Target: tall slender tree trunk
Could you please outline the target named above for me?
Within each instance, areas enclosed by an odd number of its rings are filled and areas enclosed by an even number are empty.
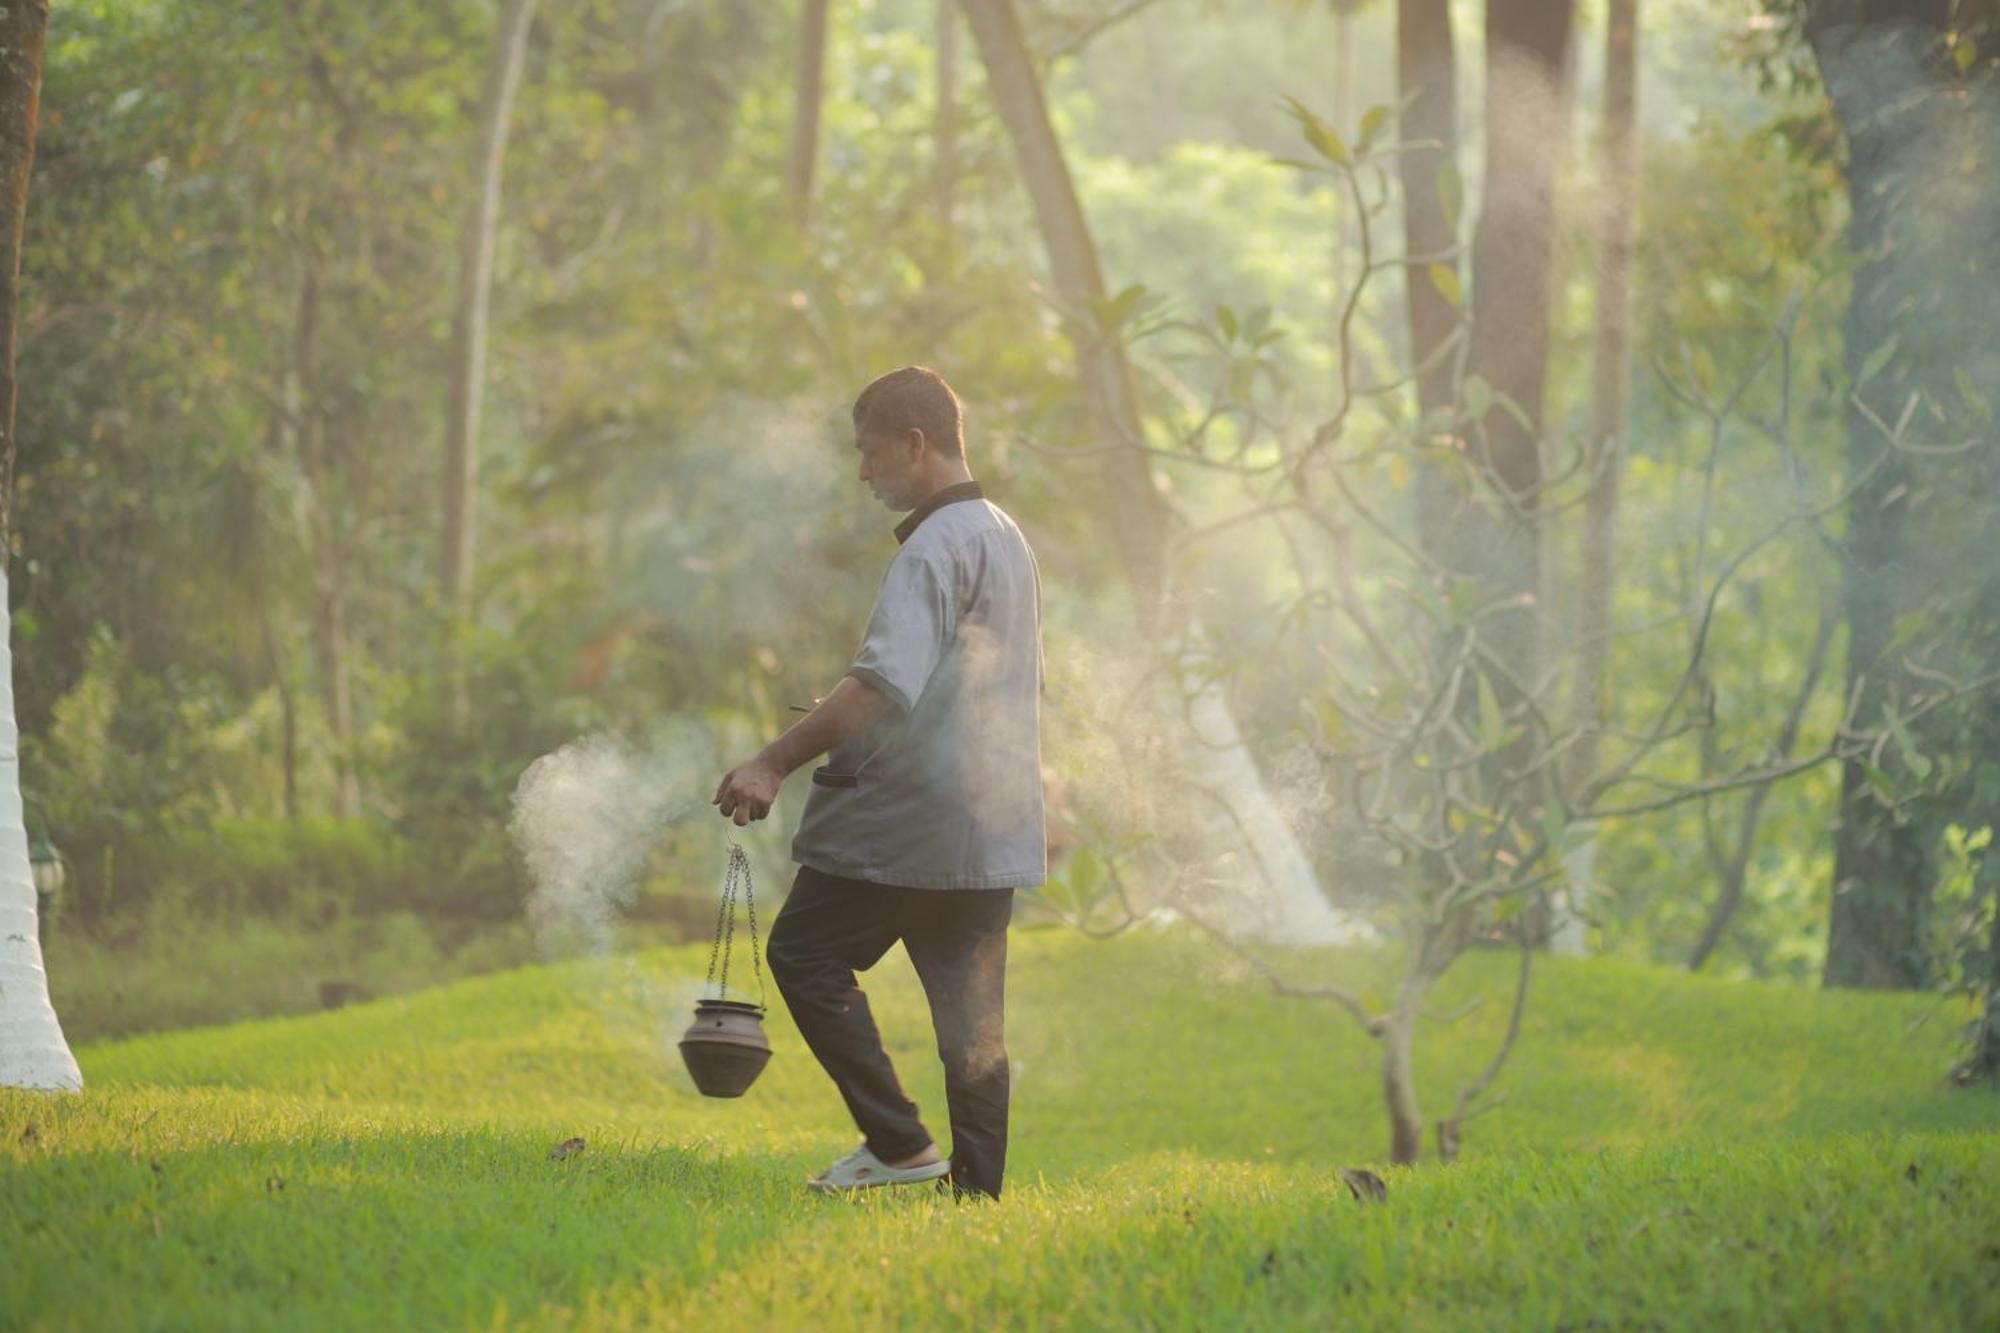
[[[1990,845],[1980,859],[1975,887],[1978,898],[1994,912],[1987,943],[1983,1003],[1965,1061],[1953,1072],[1963,1082],[2000,1081],[2000,849]],[[2000,840],[2000,791],[1980,760],[2000,751],[2000,697],[1989,696],[1979,701],[1978,713],[1965,731],[1965,748],[1976,753],[1972,773],[1959,781],[1970,787],[1961,824],[1968,829],[1987,828]],[[2000,570],[1989,564],[1979,575],[1980,591],[1974,605],[1972,638],[1980,658],[2000,666]],[[1982,463],[1983,530],[1978,548],[1987,553],[2000,551],[2000,440],[1989,438]],[[1985,343],[1989,349],[2000,344],[2000,310],[1989,312]],[[1985,209],[1987,218],[2000,225],[2000,191],[1993,192]],[[1989,375],[2000,378],[2000,368],[1989,363]],[[2000,71],[1988,76],[2000,79]]]
[[[933,121],[932,198],[940,259],[937,268],[941,275],[950,274],[955,250],[955,217],[957,162],[959,59],[958,0],[936,0],[936,76]]]
[[[301,516],[312,584],[311,639],[322,707],[334,749],[333,813],[342,818],[351,817],[359,807],[358,782],[354,772],[352,685],[348,660],[346,550],[341,538],[339,512],[346,501],[338,463],[330,450],[318,383],[319,265],[308,241],[305,249],[288,366],[283,379],[283,434],[295,454],[307,493]]]
[[[298,741],[297,702],[280,636],[276,624],[268,587],[260,577],[257,603],[260,626],[267,662],[280,703],[281,721],[282,809],[287,820],[296,820],[299,815],[297,774]]]
[[[1058,293],[1081,317],[1085,307],[1108,297],[1100,261],[1044,101],[1042,88],[1012,0],[961,0],[986,70],[989,88],[1013,146],[1033,206]],[[1111,449],[1104,456],[1105,513],[1126,574],[1141,607],[1141,626],[1157,635],[1171,619],[1160,602],[1165,583],[1164,554],[1176,517],[1160,497],[1147,460],[1133,375],[1122,348],[1079,326],[1072,331],[1085,403],[1097,438]]]
[[[796,58],[794,112],[786,184],[798,217],[803,222],[809,215],[814,182],[823,96],[823,83],[827,38],[829,0],[803,0],[799,42]]]
[[[1604,107],[1600,146],[1602,196],[1596,238],[1598,272],[1595,292],[1590,434],[1586,442],[1586,464],[1591,480],[1586,494],[1577,581],[1575,672],[1570,699],[1570,725],[1579,735],[1568,762],[1569,788],[1574,792],[1596,772],[1600,750],[1597,728],[1605,721],[1616,548],[1616,520],[1627,405],[1630,277],[1636,214],[1636,103],[1638,0],[1611,0],[1606,18]],[[1553,951],[1572,954],[1585,953],[1585,927],[1576,907],[1591,894],[1595,847],[1585,844],[1570,855],[1560,914],[1550,936]]]
[[[1458,323],[1459,313],[1433,280],[1433,268],[1448,272],[1447,282],[1458,283],[1462,266],[1450,253],[1458,242],[1457,208],[1447,209],[1440,183],[1453,187],[1458,180],[1459,137],[1455,54],[1449,0],[1399,0],[1397,11],[1397,59],[1399,96],[1405,104],[1400,127],[1404,141],[1437,145],[1404,152],[1397,160],[1403,199],[1404,254],[1413,261],[1404,267],[1404,291],[1420,412],[1451,408],[1456,398],[1452,359],[1445,348]],[[1450,567],[1458,567],[1444,550],[1456,505],[1450,480],[1438,467],[1424,466],[1418,470],[1416,496],[1418,533],[1426,552]]]
[[[1848,629],[1847,697],[1859,699],[1854,725],[1870,731],[1884,726],[1898,664],[1890,649],[1902,596],[1899,573],[1906,559],[1913,470],[1862,408],[1863,402],[1883,420],[1896,421],[1923,373],[1920,355],[1904,345],[1871,378],[1864,373],[1871,357],[1905,329],[1906,307],[1922,289],[1926,256],[1917,234],[1920,182],[1905,174],[1918,165],[1936,98],[1927,64],[1937,58],[1950,13],[1949,0],[1854,4],[1822,0],[1807,7],[1806,33],[1848,143],[1849,249],[1858,258],[1843,326],[1843,360],[1852,389],[1846,417],[1848,471],[1857,486],[1849,503],[1843,557],[1843,599]],[[1825,986],[1919,989],[1929,977],[1925,946],[1929,875],[1921,828],[1883,808],[1860,762],[1844,765],[1824,981]]]
[[[479,134],[478,183],[467,213],[462,237],[446,427],[440,589],[446,613],[456,623],[468,614],[471,573],[474,565],[480,418],[484,390],[491,279],[499,215],[504,152],[536,0],[506,0],[499,17],[483,95]],[[446,665],[453,712],[462,721],[465,708],[464,664],[455,647],[455,632],[448,632]]]
[[[1565,74],[1574,0],[1489,0],[1486,7],[1484,196],[1473,242],[1469,368],[1492,388],[1495,405],[1472,428],[1471,450],[1481,465],[1484,483],[1500,498],[1499,513],[1472,503],[1459,507],[1450,540],[1453,569],[1478,580],[1494,612],[1483,619],[1483,633],[1503,671],[1492,680],[1498,701],[1510,708],[1542,669],[1541,627],[1547,589],[1542,568],[1541,459],[1556,217],[1554,198],[1568,115]],[[1553,935],[1553,916],[1546,898],[1539,896],[1528,906],[1527,929],[1531,938],[1547,942]],[[1528,743],[1525,734],[1507,753],[1489,758],[1496,769],[1522,765]]]
[[[312,638],[323,707],[334,748],[334,774],[333,813],[340,818],[352,817],[359,810],[359,784],[355,769],[352,675],[349,662],[348,597],[344,550],[334,506],[343,502],[331,493],[337,489],[329,469],[323,466],[315,490],[310,534],[314,597],[312,620]],[[324,435],[323,428],[310,434]]]
[[[1479,553],[1482,569],[1491,572],[1496,592],[1518,594],[1533,603],[1539,592],[1538,536],[1535,517],[1541,483],[1540,441],[1550,322],[1556,171],[1567,122],[1562,86],[1574,0],[1488,0],[1486,25],[1485,152],[1484,196],[1473,242],[1471,368],[1519,407],[1519,416],[1499,406],[1486,415],[1477,446],[1491,483],[1509,500],[1509,513],[1488,532]],[[1535,617],[1524,610],[1495,617],[1493,633],[1503,657],[1521,680],[1534,679]]]
[[[18,450],[15,435],[17,387],[15,378],[21,260],[26,213],[38,126],[42,62],[48,18],[48,0],[29,0],[0,8],[0,570],[11,560],[13,483]]]
[[[1100,337],[1082,321],[1082,312],[1107,296],[1099,257],[1048,114],[1036,66],[1024,40],[1013,0],[962,0],[994,101],[1011,141],[1035,213],[1060,299],[1080,317],[1070,328],[1085,406],[1096,438],[1107,447],[1101,468],[1101,513],[1137,604],[1140,632],[1156,643],[1181,633],[1200,646],[1201,630],[1189,607],[1168,604],[1167,540],[1183,520],[1159,495],[1148,460],[1132,368],[1119,341]],[[1281,929],[1296,939],[1338,939],[1353,928],[1330,909],[1308,861],[1260,783],[1225,792],[1236,827],[1263,829],[1251,858],[1264,869],[1281,912]],[[1221,732],[1235,739],[1227,758],[1202,750],[1203,763],[1250,764],[1251,758],[1232,722]],[[1212,718],[1228,712],[1219,681],[1209,682],[1193,709]]]
[[[1334,73],[1334,96],[1332,106],[1336,127],[1344,136],[1353,130],[1355,110],[1355,36],[1356,16],[1359,0],[1336,0],[1333,9],[1334,33],[1333,53]]]
[[[1586,444],[1591,483],[1586,498],[1579,573],[1577,673],[1570,721],[1583,732],[1573,752],[1574,773],[1586,779],[1597,770],[1599,746],[1595,728],[1603,721],[1616,549],[1616,519],[1627,403],[1630,279],[1636,210],[1636,148],[1635,115],[1639,0],[1610,0],[1606,31],[1605,107],[1601,149],[1603,198],[1597,236],[1598,280],[1595,293],[1590,436]]]
[[[16,0],[0,9],[0,1086],[57,1090],[80,1090],[83,1081],[49,997],[37,919],[38,906],[29,861],[21,795],[18,734],[12,684],[11,629],[6,574],[12,539],[12,497],[17,445],[15,434],[17,387],[15,374],[21,250],[37,126],[42,60],[48,17],[47,0]]]
[[[1981,865],[1982,890],[1987,900],[1996,904],[1988,945],[1986,986],[1979,1027],[1973,1039],[1968,1057],[1958,1070],[1958,1077],[1965,1082],[2000,1080],[2000,853],[1989,849]]]

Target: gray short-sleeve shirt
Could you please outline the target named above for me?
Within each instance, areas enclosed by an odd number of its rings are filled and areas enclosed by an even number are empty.
[[[817,770],[792,845],[793,860],[824,872],[886,884],[945,889],[1029,887],[1046,881],[1047,852],[1040,769],[1039,712],[1043,679],[1039,572],[1032,552],[1016,523],[969,482],[945,488],[925,501],[896,530],[902,546],[891,562],[849,671],[887,696],[893,707],[865,733],[834,747]]]

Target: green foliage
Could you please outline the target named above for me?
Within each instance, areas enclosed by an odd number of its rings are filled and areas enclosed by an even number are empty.
[[[473,623],[454,627],[434,603],[438,467],[450,306],[490,13],[480,8],[257,4],[246,7],[81,5],[51,37],[26,284],[16,609],[29,808],[85,879],[79,895],[151,892],[139,868],[231,821],[354,816],[386,830],[410,861],[380,888],[436,912],[509,917],[521,898],[504,833],[507,798],[527,763],[591,728],[641,728],[664,708],[711,718],[719,735],[773,729],[844,660],[893,518],[849,504],[844,408],[865,377],[931,346],[969,402],[1045,403],[1040,430],[1074,421],[1053,328],[1038,336],[1023,207],[997,126],[966,124],[950,236],[905,163],[875,146],[925,129],[929,43],[872,15],[836,26],[813,233],[802,236],[779,186],[789,130],[790,53],[775,9],[591,3],[546,9],[535,25],[507,159],[496,270]],[[995,413],[992,480],[1018,513],[1067,490],[1040,475],[1009,481]],[[1043,556],[1087,569],[1089,524],[1054,522]],[[468,721],[458,719],[443,691],[445,645],[468,665]],[[228,865],[195,898],[237,894]]]
[[[358,988],[362,998],[384,997],[532,960],[535,948],[522,925],[451,931],[433,916],[405,908],[374,913],[335,911],[278,918],[254,914],[215,915],[213,905],[192,895],[163,893],[133,914],[102,928],[66,922],[54,932],[45,952],[53,1002],[72,1043],[132,1034],[316,1011],[328,1001],[321,987]],[[282,863],[283,872],[298,875],[302,862]]]
[[[169,835],[212,819],[231,779],[229,758],[218,736],[232,720],[217,682],[171,668],[158,674],[141,671],[116,641],[99,634],[90,644],[83,676],[55,705],[47,732],[24,738],[25,801],[36,829],[72,853],[122,840]]]
[[[1303,188],[1254,152],[1223,144],[1185,143],[1170,149],[1154,162],[1072,153],[1079,189],[1090,201],[1090,218],[1112,283],[1141,278],[1149,295],[1182,322],[1194,312],[1218,311],[1217,329],[1226,344],[1251,343],[1269,370],[1258,375],[1258,393],[1280,386],[1312,403],[1329,402],[1333,360],[1325,339],[1300,335],[1327,326],[1341,292],[1330,264],[1300,265],[1299,246],[1330,254],[1329,231],[1338,224],[1345,207],[1331,181],[1313,176]],[[1162,335],[1140,343],[1147,367],[1163,381],[1151,400],[1162,416],[1175,421],[1186,395],[1204,391],[1212,379],[1226,382],[1245,349],[1238,345],[1231,363],[1209,366],[1187,321],[1149,329]],[[1377,324],[1366,320],[1358,335],[1370,367],[1388,363],[1387,342]]]
[[[504,919],[521,895],[503,832],[507,798],[526,763],[587,730],[640,734],[663,712],[699,716],[727,741],[770,734],[841,665],[887,544],[888,515],[848,504],[845,404],[868,375],[917,359],[946,369],[968,404],[976,468],[1036,537],[1053,621],[1108,640],[1120,587],[1084,473],[1018,446],[1088,439],[1029,206],[967,43],[951,198],[931,170],[932,9],[906,0],[834,7],[817,190],[803,231],[781,186],[792,117],[791,10],[781,6],[592,0],[540,12],[506,155],[480,483],[475,608],[458,626],[434,604],[437,466],[451,302],[492,8],[473,4],[69,5],[51,36],[24,280],[16,627],[28,816],[68,853],[86,921],[163,897],[290,910],[317,898]],[[1047,89],[1114,292],[1099,330],[1137,345],[1148,430],[1208,455],[1271,463],[1290,423],[1343,407],[1329,329],[1356,276],[1351,178],[1369,183],[1393,150],[1394,61],[1362,57],[1353,88],[1325,86],[1330,7],[1252,18],[1153,6],[1052,65]],[[1690,596],[1685,492],[1707,442],[1656,374],[1666,364],[1712,386],[1759,354],[1774,312],[1786,310],[1804,394],[1789,414],[1805,464],[1828,490],[1839,473],[1842,175],[1823,99],[1803,84],[1776,127],[1714,48],[1740,25],[1679,2],[1646,19],[1671,80],[1648,85],[1692,130],[1648,117],[1617,622],[1650,626],[1681,616]],[[1231,699],[1260,747],[1292,734],[1302,698],[1339,723],[1318,651],[1337,616],[1286,575],[1282,535],[1257,524],[1184,571],[1218,590],[1210,626],[1247,660]],[[1707,659],[1718,754],[1754,752],[1791,699],[1830,560],[1804,543],[1770,551],[1722,606]],[[1812,978],[1825,909],[1828,772],[1785,786],[1765,809],[1745,902],[1714,964],[1727,973]],[[1614,891],[1596,942],[1635,958],[1684,959],[1714,892],[1704,821],[1728,834],[1741,806],[1729,799],[1604,834],[1600,863]],[[1407,443],[1515,407],[1471,375],[1456,407],[1422,420],[1395,394],[1354,409],[1340,425],[1347,477],[1396,515],[1414,495]],[[1548,417],[1567,429],[1585,407],[1595,262],[1576,231],[1560,278]],[[1737,540],[1793,494],[1776,460],[1733,439],[1715,520],[1721,541]],[[1351,331],[1356,381],[1389,384],[1404,375],[1402,289],[1390,278],[1366,290]],[[1647,716],[1672,690],[1681,645],[1674,635],[1620,643],[1611,675],[1627,716]],[[1382,860],[1331,817],[1300,828],[1331,882],[1365,900],[1388,881]],[[1478,607],[1383,583],[1366,553],[1348,565],[1368,602],[1464,622]],[[1948,743],[1907,727],[1882,781],[1963,779]],[[1160,467],[1178,508],[1200,522],[1233,498],[1202,470]],[[1461,231],[1478,182],[1445,161],[1436,177],[1446,217]],[[1985,368],[1959,357],[1954,411],[1970,422],[1991,396]],[[1969,78],[2000,54],[1983,26],[1954,33],[1951,60]],[[1600,185],[1578,152],[1563,215],[1589,217]],[[1079,14],[1027,7],[1035,41],[1075,35]],[[1490,685],[1473,696],[1488,746],[1513,735]],[[445,646],[468,666],[468,722],[442,689]],[[1694,735],[1667,755],[1666,776],[1692,780],[1709,761]],[[1809,704],[1808,738],[1837,722],[1836,670]],[[1408,274],[1464,306],[1459,271],[1439,263]],[[1914,351],[1884,343],[1858,378],[1888,380]],[[1105,889],[1083,868],[1057,875],[1085,912]],[[1386,53],[1388,7],[1371,6],[1358,31]],[[1760,383],[1742,408],[1768,420],[1780,406]],[[1273,170],[1275,153],[1310,154],[1312,171]],[[1974,621],[1944,617],[1917,653]],[[666,886],[647,910],[682,911]]]

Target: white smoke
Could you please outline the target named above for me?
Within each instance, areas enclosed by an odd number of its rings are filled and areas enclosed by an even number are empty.
[[[600,956],[610,950],[618,914],[634,902],[646,862],[669,825],[705,810],[717,773],[711,741],[694,723],[681,723],[656,742],[642,747],[608,735],[587,736],[533,762],[520,778],[513,796],[509,830],[532,884],[526,912],[544,955],[553,956],[579,950]]]

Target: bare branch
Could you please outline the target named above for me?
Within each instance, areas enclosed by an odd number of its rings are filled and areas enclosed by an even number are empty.
[[[1264,960],[1210,924],[1199,915],[1178,904],[1176,910],[1263,976],[1277,994],[1292,997],[1330,1000],[1344,1008],[1370,1036],[1379,1038],[1387,1028],[1387,1019],[1371,1013],[1360,999],[1351,992],[1332,986],[1301,986],[1291,982]]]

